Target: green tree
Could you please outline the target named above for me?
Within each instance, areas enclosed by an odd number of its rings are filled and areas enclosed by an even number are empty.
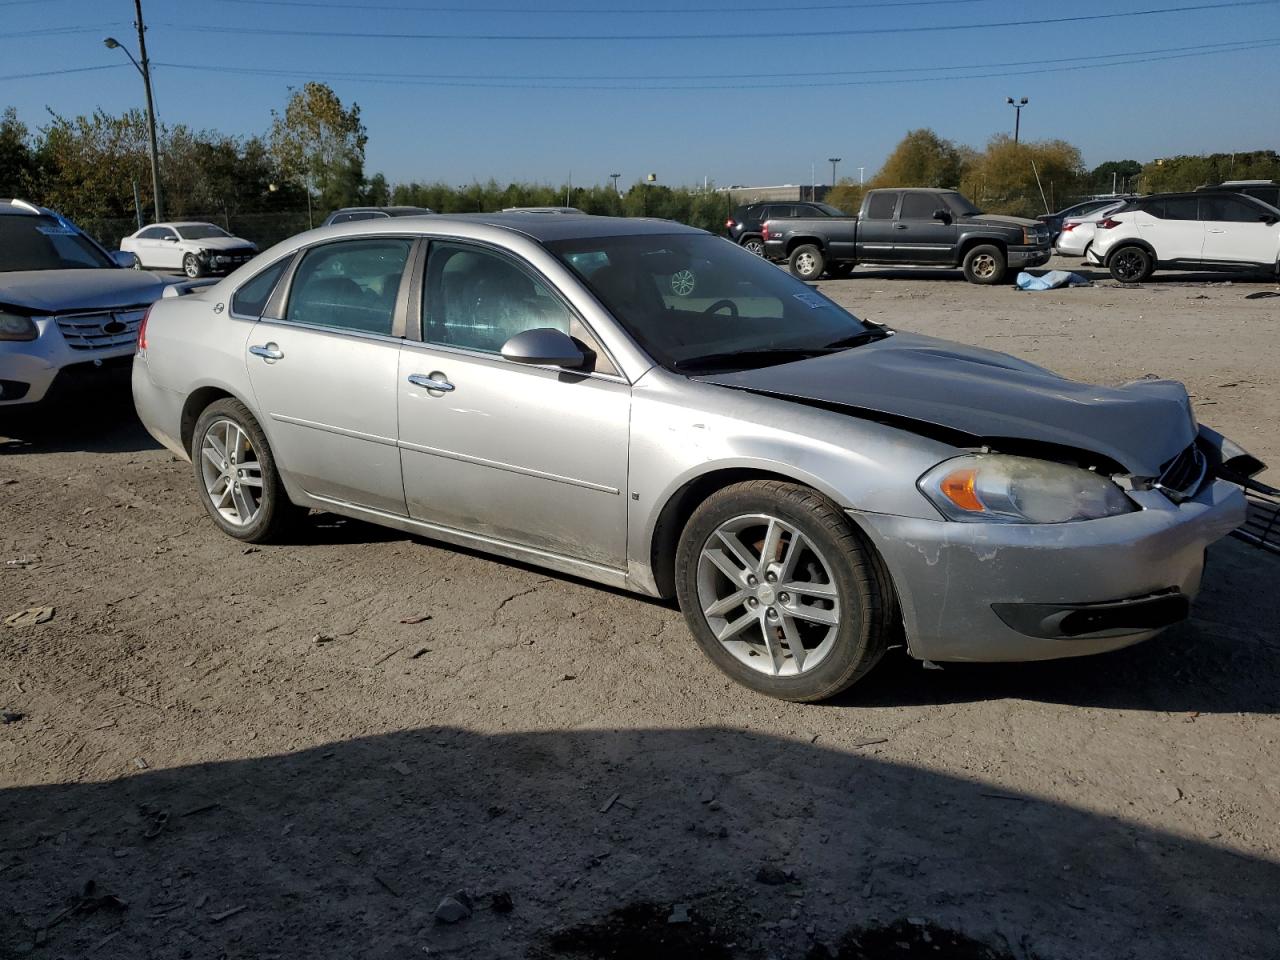
[[[1136,179],[1142,170],[1142,165],[1136,160],[1106,161],[1093,169],[1089,174],[1089,188],[1093,193],[1123,192],[1126,188],[1126,181],[1131,189],[1136,186]]]
[[[837,208],[850,215],[856,214],[860,210],[865,188],[849,178],[842,178],[826,195],[825,202]]]
[[[358,202],[364,183],[363,168],[367,135],[357,103],[347,108],[329,85],[309,81],[302,89],[293,91],[282,114],[272,111],[273,121],[269,140],[271,155],[283,176],[303,185],[310,195],[316,196],[322,209],[331,209]]]
[[[0,116],[0,197],[22,197],[33,193],[37,189],[38,167],[30,143],[30,133],[26,125],[20,122],[15,109],[8,106]]]
[[[908,132],[872,179],[870,187],[958,187],[963,174],[963,156],[961,150],[953,143],[940,137],[931,129],[923,128]]]
[[[990,140],[986,150],[969,165],[961,185],[964,192],[980,207],[992,213],[1026,216],[1033,216],[1057,209],[1079,194],[1086,177],[1078,148],[1062,140],[1015,143],[1010,135],[1000,134]]]

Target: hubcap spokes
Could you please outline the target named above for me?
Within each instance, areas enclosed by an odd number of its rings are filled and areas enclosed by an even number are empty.
[[[726,650],[746,666],[772,676],[794,676],[816,668],[832,650],[841,620],[840,603],[830,564],[807,537],[791,524],[772,516],[761,514],[738,517],[721,524],[702,547],[697,566],[698,601],[709,628]]]
[[[222,419],[214,422],[206,431],[201,444],[201,473],[210,502],[222,517],[230,523],[240,527],[251,523],[261,508],[263,487],[261,466],[248,436],[242,428],[231,420]]]

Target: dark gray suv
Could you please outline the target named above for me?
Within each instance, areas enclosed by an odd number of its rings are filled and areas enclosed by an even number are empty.
[[[803,217],[846,216],[843,212],[828,204],[816,202],[780,202],[759,202],[737,207],[726,221],[725,227],[728,237],[756,255],[764,256],[764,246],[762,226],[765,221]]]

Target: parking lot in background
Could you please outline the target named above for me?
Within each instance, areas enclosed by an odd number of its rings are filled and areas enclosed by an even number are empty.
[[[1280,864],[1280,602],[1277,560],[1230,538],[1214,546],[1193,618],[1145,645],[1078,661],[929,669],[895,654],[835,703],[810,707],[763,699],[728,681],[698,652],[675,607],[353,521],[315,515],[297,544],[249,548],[219,533],[197,501],[192,471],[145,435],[123,390],[0,422],[0,614],[38,605],[55,608],[47,624],[0,634],[0,707],[28,715],[0,738],[8,848],[0,853],[0,954],[24,950],[69,894],[54,879],[75,876],[123,899],[179,957],[318,955],[341,941],[365,958],[539,956],[569,920],[578,925],[558,949],[648,944],[653,956],[823,957],[845,932],[907,917],[913,929],[953,928],[1012,958],[1264,957],[1276,953]],[[1200,418],[1272,465],[1280,464],[1278,285],[1215,275],[1162,274],[1140,287],[1121,287],[1094,269],[1095,286],[1033,293],[964,284],[958,273],[862,270],[819,286],[841,304],[878,323],[1012,353],[1074,378],[1108,384],[1155,376],[1185,381]],[[49,955],[115,957],[151,957],[148,943],[119,934],[108,903],[51,925]],[[443,927],[432,918],[441,897],[461,888],[475,899],[471,921]],[[718,922],[667,923],[685,905]]]

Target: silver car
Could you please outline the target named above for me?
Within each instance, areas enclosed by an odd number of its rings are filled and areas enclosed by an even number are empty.
[[[1149,380],[1114,388],[1078,384],[1016,358],[864,323],[807,285],[722,238],[671,223],[567,215],[497,214],[363,222],[315,230],[276,246],[216,285],[156,303],[144,325],[132,377],[136,406],[157,440],[193,463],[196,491],[218,527],[252,543],[281,537],[307,508],[342,514],[680,603],[696,641],[720,670],[757,691],[800,702],[827,698],[861,678],[893,644],[929,661],[1028,660],[1096,653],[1135,643],[1184,618],[1200,583],[1206,547],[1240,524],[1246,512],[1242,489],[1220,477],[1257,473],[1263,465],[1196,421],[1181,384]]]

